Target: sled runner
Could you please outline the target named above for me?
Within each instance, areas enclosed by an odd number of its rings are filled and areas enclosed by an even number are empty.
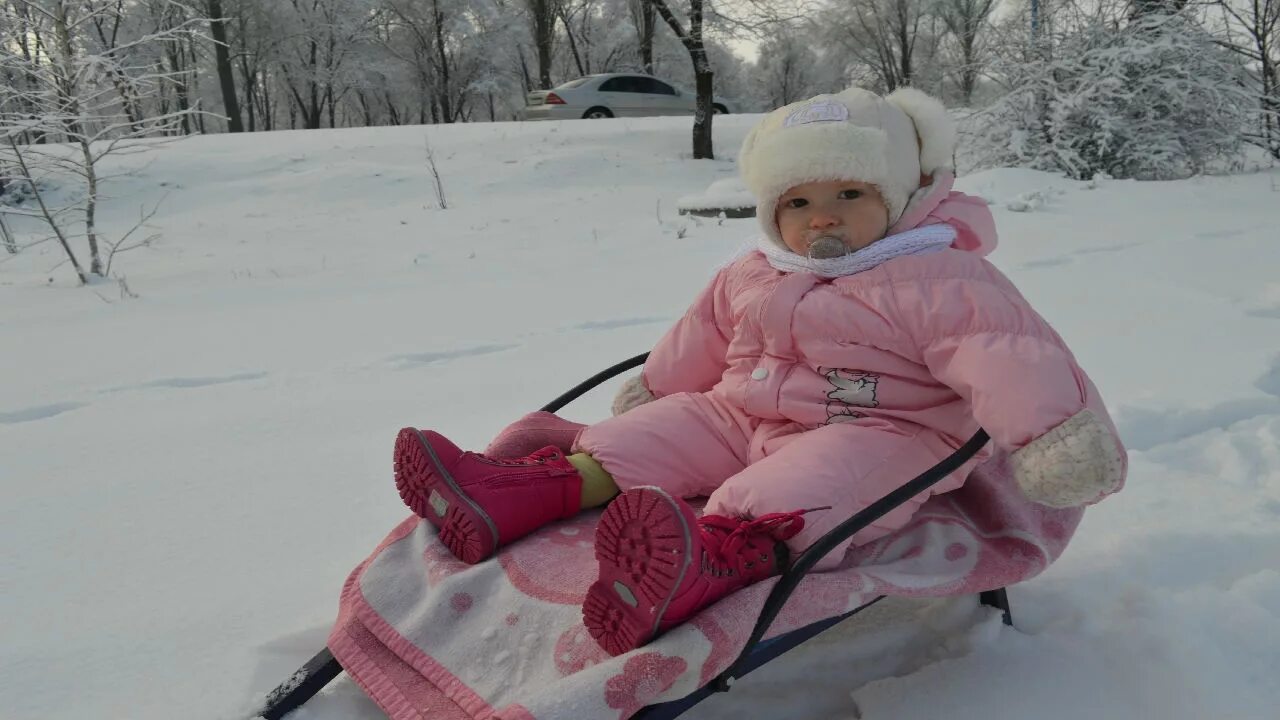
[[[584,633],[577,605],[595,567],[586,538],[594,526],[594,513],[540,531],[499,552],[498,557],[476,566],[464,566],[441,547],[428,525],[410,517],[348,579],[330,644],[268,695],[259,716],[271,720],[284,717],[319,692],[344,669],[392,717],[537,719],[567,717],[673,718],[781,654],[890,595],[920,598],[978,594],[983,604],[1002,610],[1006,625],[1012,621],[1005,586],[1037,575],[1062,553],[1083,512],[1078,509],[1053,509],[1033,504],[1018,493],[1001,452],[977,467],[961,489],[928,499],[907,527],[851,551],[838,570],[810,575],[809,570],[832,548],[964,465],[988,442],[982,429],[946,459],[847,520],[802,553],[782,576],[741,590],[648,645],[611,659]],[[540,413],[546,417],[605,381],[644,363],[647,352],[603,370],[552,401]],[[552,650],[547,639],[561,633]]]

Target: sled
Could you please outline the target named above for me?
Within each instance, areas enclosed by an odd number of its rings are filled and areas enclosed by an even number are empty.
[[[843,522],[804,551],[780,578],[768,596],[745,646],[729,666],[704,686],[680,699],[646,706],[630,717],[646,720],[663,720],[677,717],[714,693],[728,691],[736,679],[744,676],[811,638],[882,600],[885,596],[881,595],[850,611],[815,622],[767,640],[762,640],[799,583],[820,559],[851,536],[958,469],[979,452],[989,439],[986,431],[979,429],[964,445],[936,465]],[[262,708],[255,717],[277,720],[285,717],[317,694],[344,670],[327,647],[310,659],[289,678],[268,694]],[[649,354],[644,353],[619,363],[592,376],[546,405],[542,410],[553,413],[600,384],[622,373],[643,365]],[[979,593],[981,604],[1001,610],[1005,625],[1012,625],[1010,606],[1005,588],[996,588]]]

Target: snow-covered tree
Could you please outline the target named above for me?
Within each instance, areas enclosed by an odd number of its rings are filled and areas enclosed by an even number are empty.
[[[777,32],[760,45],[756,70],[760,101],[765,107],[776,108],[813,95],[821,67],[818,55],[811,42],[799,37],[793,29],[782,25]]]
[[[1250,84],[1256,92],[1258,100],[1258,118],[1255,124],[1256,129],[1247,134],[1249,141],[1265,149],[1275,158],[1280,159],[1280,0],[1212,0],[1210,7],[1214,18],[1220,22],[1220,44],[1246,61],[1250,74]]]
[[[117,253],[130,248],[130,230],[112,241],[98,227],[97,212],[101,197],[99,164],[111,154],[140,148],[133,140],[170,134],[187,125],[199,108],[189,104],[172,109],[166,106],[169,89],[186,87],[185,68],[172,69],[162,59],[174,52],[189,51],[197,14],[179,3],[165,0],[163,9],[174,16],[152,28],[137,24],[125,27],[121,3],[104,0],[6,0],[0,8],[0,74],[18,80],[0,87],[0,166],[10,168],[32,189],[40,214],[62,246],[82,282],[89,280],[73,249],[71,241],[83,238],[89,249],[89,275],[106,276]],[[77,178],[83,185],[78,197],[68,206],[56,207],[43,196],[40,180],[49,175]],[[155,16],[140,12],[135,19]]]
[[[837,92],[847,85],[844,76],[844,63],[835,61],[832,57],[841,54],[814,40],[813,29],[806,23],[780,22],[773,25],[773,29],[759,47],[758,57],[753,70],[756,105],[762,109],[771,109],[822,93]]]
[[[996,5],[996,0],[935,0],[934,11],[946,28],[947,40],[946,45],[950,55],[947,65],[959,88],[959,100],[965,107],[971,104],[978,79],[982,74],[987,56],[986,36],[990,29],[989,19]]]
[[[899,87],[910,85],[932,90],[941,70],[933,65],[941,27],[938,17],[932,10],[931,0],[831,0],[819,14],[810,19],[816,32],[824,32],[829,41],[844,57],[850,73],[857,82],[883,92],[889,92]]]
[[[1095,17],[1077,18],[1068,31],[1044,40],[1042,49],[1005,58],[996,69],[1010,91],[989,108],[968,118],[980,166],[1018,165],[1063,172],[1074,178],[1088,178],[1100,173],[1122,178],[1165,179],[1185,177],[1204,170],[1216,161],[1229,160],[1239,153],[1251,107],[1251,95],[1243,88],[1244,69],[1189,14],[1141,14],[1124,26]]]
[[[320,128],[326,116],[330,127],[335,126],[337,106],[352,89],[353,57],[367,44],[373,42],[373,29],[378,17],[379,0],[279,0],[278,7],[273,7],[271,19],[278,33],[277,58],[289,101],[291,125],[299,118],[306,129]]]

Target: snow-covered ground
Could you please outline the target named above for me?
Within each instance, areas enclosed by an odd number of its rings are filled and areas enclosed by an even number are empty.
[[[717,118],[719,162],[691,161],[687,119],[456,126],[429,130],[449,209],[435,207],[422,128],[292,132],[195,138],[116,163],[103,225],[119,232],[159,200],[160,243],[116,258],[137,299],[123,299],[114,283],[78,290],[53,243],[0,262],[0,588],[0,713],[5,719],[235,717],[322,645],[342,580],[405,512],[390,482],[390,441],[403,424],[439,427],[466,445],[480,446],[502,425],[608,364],[648,348],[720,263],[754,232],[754,221],[678,217],[676,201],[734,173],[733,154],[753,117]],[[935,605],[921,622],[940,631],[908,661],[892,638],[806,645],[692,717],[871,718],[1144,718],[1178,720],[1275,718],[1280,694],[1280,170],[1162,183],[1104,181],[1095,187],[1029,171],[1001,170],[961,178],[960,187],[992,201],[1003,241],[993,258],[1066,337],[1107,398],[1132,452],[1129,488],[1090,512],[1067,554],[1048,573],[1011,591],[1019,630],[1003,628],[988,616]],[[328,719],[379,716],[350,683],[340,683],[302,716]],[[901,676],[864,685],[855,657],[870,646]],[[577,420],[605,416],[611,387],[569,407]]]

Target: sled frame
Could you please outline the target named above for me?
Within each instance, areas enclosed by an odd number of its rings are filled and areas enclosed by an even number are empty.
[[[747,643],[735,661],[708,684],[681,699],[647,706],[631,717],[643,720],[666,720],[677,717],[714,693],[728,691],[736,680],[833,626],[884,599],[880,596],[842,615],[827,618],[767,640],[763,637],[801,580],[822,557],[862,529],[955,471],[974,456],[989,440],[987,433],[980,428],[971,439],[949,457],[840,524],[804,551],[780,577],[768,596]],[[342,672],[342,667],[326,647],[310,659],[288,679],[268,694],[257,716],[267,720],[281,720],[317,694]],[[646,352],[623,361],[595,374],[547,404],[540,410],[554,413],[592,389],[624,372],[643,365],[648,356]],[[1003,587],[979,593],[981,604],[1002,610],[1004,624],[1012,626],[1012,616],[1007,593]]]

